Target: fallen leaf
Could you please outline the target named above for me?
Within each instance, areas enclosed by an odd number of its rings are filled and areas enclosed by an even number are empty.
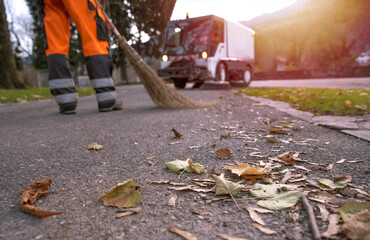
[[[171,180],[157,180],[159,181],[156,180],[148,182],[148,184],[156,183],[157,184],[167,184],[171,182]]]
[[[102,200],[104,205],[107,206],[111,206],[120,208],[124,208],[135,207],[140,199],[141,197],[140,191],[140,187],[135,185],[134,181],[135,180],[131,179],[124,182],[120,183],[113,187],[108,191],[101,196],[100,195],[99,200]]]
[[[290,131],[285,129],[281,127],[270,125],[269,126],[268,130],[270,133],[285,134],[287,135],[291,133]]]
[[[226,159],[230,158],[232,154],[230,150],[231,149],[218,149],[220,150],[216,150],[215,152],[218,157],[222,159]]]
[[[341,232],[341,229],[339,225],[338,224],[340,219],[340,215],[336,214],[332,214],[328,216],[329,223],[328,228],[321,236],[328,238],[329,238],[338,234]]]
[[[181,230],[175,227],[171,227],[170,229],[169,227],[169,231],[170,231],[179,235],[185,239],[188,240],[197,240],[197,237],[193,234],[189,232]]]
[[[291,157],[285,157],[281,159],[285,165],[295,165],[296,161],[295,158]]]
[[[345,223],[342,227],[343,233],[345,233],[348,238],[355,240],[359,239],[368,240],[370,239],[370,212],[369,210],[365,210],[355,214],[355,215],[346,222]]]
[[[263,175],[267,173],[270,169],[269,168],[251,167],[250,166],[248,163],[241,163],[237,166],[229,166],[224,168],[228,170],[229,170],[234,174],[239,175],[237,176],[250,175]]]
[[[267,228],[255,223],[252,223],[252,227],[253,226],[258,229],[264,233],[269,235],[276,234],[277,234],[277,232],[268,228]]]
[[[120,218],[134,214],[136,212],[128,211],[126,212],[120,213],[115,215],[116,218]]]
[[[290,170],[286,172],[283,178],[280,182],[281,184],[285,184],[292,176],[292,174]]]
[[[261,213],[272,213],[274,212],[265,209],[257,208],[249,206],[243,206],[244,209],[248,211],[250,216],[252,220],[262,225],[265,225],[265,222],[263,220],[256,212],[257,211]]]
[[[176,173],[181,173],[185,171],[186,172],[191,173],[195,173],[193,172],[200,174],[207,172],[206,171],[202,165],[198,163],[192,163],[192,159],[188,158],[187,160],[177,160],[179,159],[169,162],[165,163],[166,166],[169,171]]]
[[[202,174],[207,172],[201,164],[197,163],[192,163],[192,159],[189,158],[187,159],[189,164],[191,168],[195,173]]]
[[[326,222],[327,221],[328,221],[329,214],[330,214],[328,210],[326,208],[324,204],[320,203],[318,203],[317,206],[319,209],[320,210],[321,220]]]
[[[365,110],[367,110],[367,106],[365,105],[354,105],[354,108],[361,110],[367,111]]]
[[[313,170],[310,170],[302,166],[296,165],[294,165],[295,168],[303,170],[307,172],[311,172]]]
[[[140,212],[142,209],[141,207],[137,207],[135,208],[131,208],[123,209],[119,210],[124,212],[115,215],[116,218],[119,218],[130,215]]]
[[[248,239],[242,238],[234,237],[224,234],[219,233],[218,235],[217,233],[217,237],[227,240],[246,240]]]
[[[343,163],[347,160],[343,158],[343,159],[340,160],[335,163],[339,164]]]
[[[103,147],[103,145],[101,145],[95,142],[88,144],[88,150],[92,150],[96,151],[97,150],[101,150]]]
[[[350,100],[346,100],[345,103],[348,107],[352,107],[352,102]]]
[[[174,128],[170,131],[174,131],[173,132],[176,138],[180,138],[184,135],[182,134],[175,129]]]
[[[20,206],[21,210],[32,215],[43,218],[55,215],[59,215],[63,212],[51,212],[44,210],[41,208],[33,206],[33,204],[39,197],[44,195],[49,194],[48,188],[49,188],[52,183],[52,179],[39,179],[28,186],[22,194],[20,200]]]
[[[260,206],[272,210],[280,210],[294,206],[298,201],[301,194],[300,191],[292,191],[288,190],[287,185],[281,184],[274,184],[266,185],[258,183],[254,185],[254,189],[249,190],[249,192],[253,197],[265,199],[267,200],[259,200],[256,204]]]
[[[280,141],[276,138],[274,137],[266,137],[266,139],[268,142],[277,143]]]
[[[202,216],[207,216],[209,213],[208,212],[197,209],[192,209],[191,212]]]
[[[178,197],[177,195],[173,195],[173,197],[172,195],[168,202],[168,206],[175,207],[176,203],[176,201]]]
[[[228,132],[224,132],[221,134],[221,138],[225,138],[226,139],[231,137],[231,134],[229,130]]]
[[[182,191],[192,191],[200,193],[203,193],[214,192],[214,189],[208,189],[200,188],[194,185],[185,185],[187,186],[175,187],[169,187],[167,188],[171,190]]]
[[[343,206],[339,209],[339,212],[344,222],[346,222],[356,214],[356,213],[361,212],[365,210],[369,210],[370,212],[370,201],[366,202],[354,203],[347,204]]]
[[[288,122],[283,122],[279,125],[283,128],[293,128],[293,124]]]
[[[327,188],[333,189],[335,190],[344,188],[347,184],[347,179],[345,178],[343,178],[336,181],[333,181],[329,179],[319,179],[318,182],[324,186],[329,187]]]
[[[221,176],[212,175],[214,178],[216,182],[216,191],[215,196],[224,195],[230,195],[228,194],[234,195],[238,193],[243,189],[243,185],[238,184],[227,180],[224,178],[224,174],[219,175]]]

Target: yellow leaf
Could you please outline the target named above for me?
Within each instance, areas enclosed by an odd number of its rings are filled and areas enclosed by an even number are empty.
[[[229,170],[234,174],[239,175],[237,176],[250,175],[262,175],[267,174],[265,173],[271,169],[260,168],[258,167],[249,167],[251,166],[247,163],[241,163],[237,166],[229,166],[224,168],[228,170]]]
[[[100,195],[99,200],[102,200],[104,205],[107,206],[111,206],[121,208],[135,207],[138,201],[140,200],[141,196],[140,191],[140,187],[136,186],[133,179],[118,184],[105,193],[101,196]]]
[[[88,144],[88,150],[95,150],[93,151],[97,150],[101,150],[103,147],[103,145],[101,145],[95,142]]]
[[[346,100],[345,103],[348,107],[352,107],[352,102],[350,100]]]

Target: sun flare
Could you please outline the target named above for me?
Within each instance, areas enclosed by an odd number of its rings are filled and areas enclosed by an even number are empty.
[[[190,0],[177,0],[171,19],[173,20],[178,19],[184,19],[189,12],[189,17],[195,17],[213,14],[224,18],[229,20],[238,21],[249,20],[253,18],[266,13],[270,13],[289,6],[298,1],[296,0],[227,0],[196,0],[198,1]]]

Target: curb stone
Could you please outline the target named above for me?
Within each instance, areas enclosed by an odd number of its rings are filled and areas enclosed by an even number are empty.
[[[314,114],[294,109],[287,103],[273,100],[261,97],[248,96],[244,94],[242,96],[274,108],[279,111],[288,113],[293,116],[308,122],[321,126],[341,131],[343,133],[348,134],[367,141],[370,141],[370,115],[358,116],[359,117],[337,116],[315,116]]]

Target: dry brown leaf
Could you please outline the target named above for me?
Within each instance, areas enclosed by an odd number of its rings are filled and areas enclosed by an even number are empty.
[[[167,188],[171,190],[182,191],[190,191],[206,193],[210,192],[214,192],[215,191],[212,187],[212,189],[206,189],[200,188],[196,186],[192,185],[186,185],[188,186],[174,187],[169,187]]]
[[[115,215],[116,218],[120,218],[134,214],[136,212],[129,211],[125,211],[127,212],[120,213]]]
[[[370,238],[370,213],[367,209],[363,211],[357,213],[345,223],[342,227],[343,232],[347,235],[348,238],[355,240],[360,239],[369,240]]]
[[[185,239],[188,240],[197,240],[197,237],[193,234],[189,232],[181,230],[175,227],[171,227],[170,229],[169,227],[169,231],[170,231],[179,235]]]
[[[290,170],[288,170],[285,174],[283,178],[280,182],[280,183],[285,184],[292,176],[292,174]]]
[[[49,194],[48,188],[49,188],[52,183],[52,179],[40,179],[30,184],[22,194],[20,200],[20,206],[21,210],[32,215],[43,218],[55,215],[59,215],[63,212],[51,212],[44,210],[41,208],[33,206],[33,204],[37,199],[39,197],[44,195]]]
[[[228,132],[224,132],[221,134],[221,138],[225,138],[226,139],[231,137],[231,133],[229,130]]]
[[[237,166],[229,166],[224,168],[228,170],[229,170],[234,174],[239,175],[237,176],[252,175],[263,175],[267,173],[270,169],[269,168],[251,167],[250,166],[248,163],[241,163]]]
[[[244,206],[241,208],[243,208],[248,211],[250,216],[252,220],[262,225],[265,225],[265,222],[263,220],[256,212],[265,213],[272,213],[274,212],[266,209],[257,208],[249,206]]]
[[[208,214],[208,212],[197,209],[192,209],[191,212],[202,216],[207,216]]]
[[[273,137],[266,137],[266,140],[269,142],[274,143],[278,143],[279,141],[277,138]]]
[[[313,170],[310,170],[302,166],[296,165],[294,165],[295,168],[303,170],[307,172],[311,172]]]
[[[321,235],[324,237],[329,238],[335,235],[336,235],[341,232],[341,229],[339,225],[338,224],[340,219],[340,215],[338,214],[330,214],[328,218],[329,222],[328,229]]]
[[[143,209],[140,207],[135,207],[137,208],[132,208],[120,209],[119,212],[123,212],[115,215],[116,218],[120,218],[125,216],[132,215],[132,214],[140,212]]]
[[[175,207],[176,203],[176,201],[178,197],[177,195],[173,195],[173,197],[172,195],[168,202],[168,206]]]
[[[296,161],[294,157],[285,157],[281,159],[285,165],[295,165]]]
[[[318,203],[317,206],[319,208],[321,216],[322,221],[326,221],[324,222],[328,221],[329,214],[330,214],[328,210],[326,208],[324,204],[320,203]]]
[[[170,131],[174,131],[173,132],[176,138],[180,138],[184,135],[182,134],[175,129],[174,128]]]
[[[222,159],[226,159],[230,158],[232,154],[230,150],[231,149],[220,149],[216,151],[215,150],[216,155],[220,158]]]
[[[276,234],[277,234],[277,232],[268,228],[267,228],[255,223],[252,223],[252,227],[253,226],[258,229],[264,233],[269,235]]]
[[[219,237],[226,240],[246,240],[248,239],[242,238],[240,238],[231,236],[224,234],[219,233],[218,235],[217,233],[217,237]]]
[[[271,125],[270,124],[268,130],[270,133],[285,134],[287,135],[291,133],[289,130],[284,129],[284,128]]]

